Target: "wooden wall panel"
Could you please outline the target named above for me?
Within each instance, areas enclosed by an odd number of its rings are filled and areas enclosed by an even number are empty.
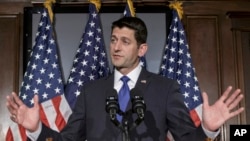
[[[250,108],[250,72],[249,74],[250,70],[250,22],[249,25],[249,30],[247,31],[243,31],[241,35],[242,39],[242,49],[243,57],[242,55],[243,63],[243,75],[244,81],[243,79],[244,86],[245,102],[244,106],[248,108]],[[245,122],[248,124],[250,124],[250,110],[246,110],[245,112],[246,112]]]
[[[230,18],[232,23],[232,27],[234,46],[234,50],[236,53],[235,61],[237,73],[236,75],[238,78],[237,84],[238,86],[243,88],[243,92],[245,96],[245,99],[243,103],[242,101],[242,106],[246,106],[246,109],[250,108],[250,100],[249,102],[250,94],[250,86],[249,88],[250,82],[250,73],[249,75],[250,69],[249,61],[250,59],[250,12],[229,12],[228,15]],[[240,119],[241,123],[246,124],[250,124],[250,113],[247,109],[241,117],[240,115]]]
[[[207,92],[211,104],[215,102],[220,97],[221,89],[221,62],[220,57],[221,53],[219,49],[220,48],[219,39],[219,29],[218,16],[208,15],[187,15],[185,18],[186,24],[185,29],[186,29],[189,46],[190,51],[194,65],[201,90]]]
[[[20,30],[19,15],[0,15],[0,57],[1,55],[0,64],[1,67],[0,72],[0,108],[0,116],[0,121],[4,121],[5,122],[0,122],[0,133],[5,133],[10,122],[9,115],[7,109],[5,104],[6,98],[6,96],[12,92],[13,91],[17,91],[17,90],[19,83],[19,52],[20,38],[19,33],[20,35]],[[4,140],[3,134],[0,134],[0,140]]]
[[[217,100],[219,96],[220,91],[218,91],[220,88],[220,65],[219,63],[220,61],[218,57],[219,53],[218,48],[219,50],[218,41],[218,21],[216,16],[187,16],[186,30],[190,48],[190,52],[192,56],[193,62],[196,69],[197,77],[202,91],[206,91],[210,95],[209,99],[213,102]]]

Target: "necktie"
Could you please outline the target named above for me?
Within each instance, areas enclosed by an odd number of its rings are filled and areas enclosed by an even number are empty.
[[[118,97],[119,104],[121,111],[125,112],[126,108],[130,98],[130,91],[127,83],[130,79],[126,76],[122,76],[124,77],[121,77],[121,79],[123,83],[123,84],[119,92]],[[122,122],[120,121],[122,121],[122,116],[118,115],[117,116],[118,121]]]

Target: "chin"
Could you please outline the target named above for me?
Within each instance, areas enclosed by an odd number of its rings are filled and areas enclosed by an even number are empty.
[[[119,61],[115,60],[112,60],[112,62],[113,66],[117,67],[121,67],[122,65]]]
[[[123,66],[123,65],[117,63],[113,63],[113,66],[118,70],[124,67]]]
[[[119,68],[123,66],[117,64],[113,64],[114,67]]]

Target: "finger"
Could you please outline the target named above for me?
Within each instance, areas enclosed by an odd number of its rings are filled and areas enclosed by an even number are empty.
[[[12,98],[8,95],[6,98],[6,104],[7,108],[11,108],[11,100]]]
[[[16,93],[13,92],[12,94],[14,99],[15,104],[16,103],[18,107],[22,105],[23,105],[23,103],[19,97],[18,97]]]
[[[240,102],[243,98],[244,97],[243,94],[241,94],[237,96],[236,99],[233,100],[232,103],[231,102],[228,106],[229,110],[235,109],[234,108],[238,105],[239,105]]]
[[[16,111],[11,108],[8,107],[9,113],[10,113],[10,117],[13,117],[11,116],[16,114]]]
[[[16,113],[14,108],[10,106],[7,106],[7,108],[11,115]]]
[[[232,86],[228,86],[227,88],[223,93],[219,100],[220,101],[224,102],[228,97],[228,96],[232,89]]]
[[[230,113],[230,115],[229,119],[239,114],[244,111],[244,107],[242,107]]]
[[[226,105],[230,105],[233,101],[234,102],[236,98],[240,95],[241,90],[239,89],[238,89],[233,92],[233,93],[225,102]]]
[[[15,103],[12,95],[6,97],[7,101],[6,100],[6,105],[8,109],[11,113],[18,108],[17,104]]]

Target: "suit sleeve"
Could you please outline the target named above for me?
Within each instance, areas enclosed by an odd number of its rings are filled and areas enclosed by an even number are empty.
[[[66,125],[60,133],[55,131],[44,125],[42,125],[42,130],[40,135],[39,136],[38,141],[45,141],[45,140],[50,138],[54,141],[84,141],[86,138],[85,133],[85,107],[84,102],[85,104],[84,92],[82,91],[81,95],[79,95],[74,109]]]
[[[185,105],[183,96],[181,95],[180,88],[177,82],[175,82],[170,85],[168,89],[169,91],[167,101],[167,114],[168,116],[167,121],[169,128],[169,130],[173,136],[175,140],[176,141],[186,141],[190,140],[194,141],[204,141],[206,137],[206,136],[201,126],[195,127],[195,126],[190,116],[189,111]]]
[[[42,130],[37,140],[38,141],[45,141],[50,139],[58,141],[62,141],[62,139],[60,133],[57,132],[51,129],[43,124],[42,125]],[[30,141],[29,139],[28,141]]]

